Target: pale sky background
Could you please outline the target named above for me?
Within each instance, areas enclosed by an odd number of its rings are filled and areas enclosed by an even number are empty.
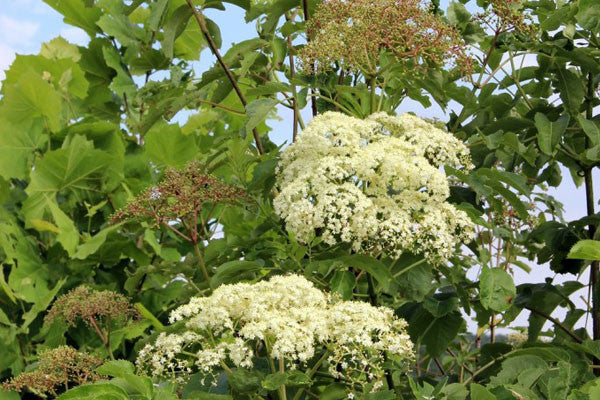
[[[16,54],[38,54],[41,44],[59,35],[73,43],[85,45],[89,37],[80,29],[64,24],[61,16],[41,0],[0,0],[0,80],[4,79],[4,70],[8,69]],[[255,33],[254,24],[245,24],[243,10],[227,4],[227,11],[208,10],[207,14],[220,26],[223,40],[223,54],[232,42],[237,42],[254,37]],[[565,218],[571,221],[585,216],[585,194],[583,188],[575,188],[568,173],[564,171],[562,185],[557,189],[553,189],[549,192],[561,201],[565,207]],[[268,124],[273,127],[272,140],[278,144],[291,141],[291,125],[292,111],[286,108],[281,108],[279,114],[283,121],[272,121]],[[547,266],[531,265],[532,271],[528,274],[515,268],[515,280],[517,284],[527,282],[535,283],[544,282],[545,278],[554,276]],[[423,117],[436,117],[442,120],[447,120],[447,114],[436,105],[426,109],[416,102],[407,100],[402,105],[399,111],[411,111]],[[205,49],[195,70],[201,73],[214,63],[214,57]],[[554,280],[556,284],[568,280],[578,280],[574,275],[563,275]],[[572,297],[579,306],[585,308],[584,303],[578,299],[580,295],[587,296],[587,292],[583,291]],[[600,192],[600,174],[595,173],[596,200]],[[527,313],[522,313],[514,325],[525,326]],[[307,108],[302,114],[306,123],[311,118]],[[582,283],[587,283],[587,272],[580,279]],[[564,311],[559,310],[554,315],[558,317],[564,316]],[[447,8],[448,0],[442,0],[442,9]],[[474,330],[476,326],[469,323],[470,330]],[[584,317],[577,326],[583,326]]]

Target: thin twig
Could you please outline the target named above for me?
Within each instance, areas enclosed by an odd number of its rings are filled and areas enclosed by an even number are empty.
[[[578,343],[583,343],[583,340],[561,322],[550,315],[542,311],[535,309],[531,307],[525,306],[524,308],[536,314],[541,316],[551,322],[562,330],[566,333]]]
[[[202,99],[196,99],[197,102],[207,104],[217,108],[220,108],[226,111],[240,115],[245,115],[245,112],[234,109],[223,105],[206,100]]]
[[[314,117],[316,116],[318,112],[317,105],[317,101],[315,96],[318,95],[315,91],[315,90],[311,88],[311,108],[313,116]],[[303,14],[305,22],[309,22],[309,15],[308,0],[302,0],[302,4]],[[307,36],[307,41],[310,42],[311,38]],[[314,72],[314,65],[313,63],[312,69]]]
[[[238,84],[236,79],[221,55],[209,31],[203,14],[195,6],[191,0],[186,0],[186,1],[196,20],[206,40],[209,47],[231,83],[240,101],[245,108],[247,105],[247,101]],[[258,133],[258,129],[254,128],[253,133],[254,138],[258,151],[260,155],[264,154],[264,149]]]

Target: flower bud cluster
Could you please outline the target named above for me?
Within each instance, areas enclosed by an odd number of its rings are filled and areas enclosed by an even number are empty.
[[[512,32],[523,34],[532,37],[535,33],[535,26],[532,15],[524,10],[524,4],[522,0],[490,0],[491,7],[484,12],[477,15],[476,18],[485,26],[491,29],[497,34]]]
[[[398,62],[406,62],[412,73],[426,68],[442,66],[455,63],[468,73],[471,63],[465,52],[465,44],[454,29],[431,11],[431,4],[421,0],[324,0],[317,8],[307,26],[308,44],[298,53],[306,69],[328,70],[333,64],[339,64],[345,69],[362,72],[370,76],[376,75],[380,55],[385,52],[394,56]]]
[[[26,388],[37,395],[44,397],[49,394],[56,397],[59,390],[64,390],[74,386],[96,381],[103,377],[95,372],[96,368],[102,364],[103,360],[78,351],[71,347],[67,346],[60,346],[60,347],[42,352],[39,357],[36,370],[22,373],[3,384],[3,389],[9,391],[16,391],[21,392]]]
[[[384,375],[383,366],[385,352],[399,362],[413,358],[413,345],[406,331],[406,322],[394,316],[393,310],[385,307],[375,307],[363,302],[341,301],[320,290],[305,278],[297,275],[279,276],[253,284],[245,283],[219,286],[211,296],[192,298],[190,302],[172,312],[169,322],[185,321],[186,332],[170,334],[161,333],[155,343],[144,347],[139,353],[137,365],[155,375],[176,377],[189,374],[195,369],[208,376],[217,368],[232,367],[251,368],[259,354],[259,349],[265,349],[269,357],[284,361],[288,368],[294,369],[305,365],[318,354],[328,352],[327,367],[332,376],[341,378],[355,386],[375,388],[381,386]]]
[[[180,221],[191,215],[201,215],[203,205],[207,203],[225,203],[234,202],[244,198],[246,194],[241,190],[222,181],[214,176],[207,174],[197,162],[188,163],[183,169],[167,169],[164,179],[157,185],[145,190],[111,218],[113,222],[131,219],[153,219],[156,225],[167,224],[173,221]]]
[[[299,240],[308,243],[318,234],[326,244],[349,243],[354,251],[364,251],[376,254],[384,252],[396,257],[405,251],[424,255],[431,263],[444,263],[454,253],[456,246],[471,240],[474,233],[473,224],[466,214],[446,201],[450,192],[448,179],[439,169],[445,165],[468,169],[472,167],[468,148],[452,135],[413,115],[390,116],[384,113],[377,113],[364,120],[329,111],[316,117],[298,137],[297,141],[283,151],[278,169],[278,183],[280,191],[274,201],[275,212],[285,220],[287,230]]]
[[[45,318],[45,323],[49,324],[58,319],[65,322],[70,326],[74,326],[79,320],[83,321],[87,324],[98,319],[102,319],[106,321],[123,321],[137,316],[137,312],[132,306],[126,297],[118,293],[106,290],[102,291],[97,291],[84,286],[80,286],[59,297],[54,303]]]

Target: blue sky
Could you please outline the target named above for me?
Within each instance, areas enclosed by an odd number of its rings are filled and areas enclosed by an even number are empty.
[[[14,59],[15,53],[22,54],[38,53],[42,43],[60,35],[71,42],[83,45],[88,41],[87,35],[81,30],[62,23],[62,17],[41,0],[0,0],[0,80],[4,78],[4,71]],[[207,14],[220,26],[225,50],[233,43],[253,37],[255,32],[253,24],[245,24],[242,10],[229,5],[226,12],[211,10]],[[577,219],[585,216],[585,195],[582,187],[576,189],[565,170],[563,182],[558,189],[553,189],[549,192],[564,203],[566,210],[565,217],[569,220]],[[291,110],[282,108],[279,114],[283,120],[269,122],[274,131],[272,139],[279,144],[291,138]],[[546,266],[533,266],[533,271],[528,275],[516,269],[515,281],[520,282],[543,282],[545,277],[554,275]],[[411,111],[426,117],[437,117],[445,121],[446,115],[439,107],[434,106],[426,110],[416,102],[406,101],[399,111]],[[214,63],[213,57],[206,51],[202,54],[196,71],[201,72]],[[596,174],[595,180],[596,199],[600,193],[600,174]],[[574,276],[558,277],[557,282],[576,279]],[[303,115],[306,121],[310,120],[309,110],[304,110]],[[448,2],[443,1],[442,8]],[[584,276],[582,282],[588,279]]]

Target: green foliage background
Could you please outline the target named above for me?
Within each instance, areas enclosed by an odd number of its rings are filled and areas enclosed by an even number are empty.
[[[592,173],[600,161],[600,126],[597,113],[600,72],[600,3],[596,0],[524,2],[525,10],[533,16],[534,35],[490,27],[473,17],[462,2],[452,2],[447,10],[435,10],[462,33],[477,61],[472,81],[463,81],[455,70],[437,68],[420,77],[391,67],[376,82],[378,89],[373,97],[365,77],[333,71],[315,77],[298,72],[294,55],[303,42],[305,19],[316,7],[316,1],[276,0],[269,2],[193,0],[200,10],[236,6],[246,10],[246,23],[256,24],[258,35],[227,50],[213,67],[197,75],[192,68],[202,48],[221,46],[220,27],[205,17],[204,29],[186,0],[44,0],[72,25],[83,29],[92,38],[86,47],[73,46],[60,37],[44,44],[39,55],[18,55],[2,82],[0,109],[0,374],[5,379],[33,367],[40,351],[66,343],[103,357],[109,356],[99,340],[86,329],[43,324],[43,315],[56,297],[79,285],[122,292],[132,299],[143,318],[111,333],[112,352],[119,358],[134,361],[137,349],[163,328],[172,309],[208,287],[201,274],[193,247],[168,230],[136,222],[109,225],[109,217],[143,189],[158,183],[166,169],[197,160],[210,172],[250,194],[247,203],[214,209],[200,255],[213,275],[212,285],[264,278],[273,273],[296,272],[311,277],[320,288],[339,292],[345,298],[368,298],[367,279],[355,279],[355,271],[375,278],[377,297],[409,322],[411,338],[420,348],[411,375],[394,374],[396,389],[366,398],[469,399],[599,399],[600,381],[595,376],[600,356],[600,289],[598,285],[597,199],[594,195]],[[450,170],[456,177],[451,199],[478,224],[478,237],[446,266],[435,268],[409,253],[397,260],[350,254],[344,247],[329,248],[318,241],[303,245],[289,235],[271,207],[279,148],[269,140],[267,120],[276,116],[276,105],[298,110],[313,105],[317,113],[340,108],[360,117],[371,113],[374,98],[384,111],[392,111],[406,98],[446,108],[451,101],[460,105],[460,113],[452,113],[445,127],[468,144],[477,168],[467,176]],[[105,383],[71,389],[61,399],[176,399],[170,387],[155,387],[123,362],[109,362],[103,373],[129,384]],[[576,308],[569,295],[589,284],[576,279],[560,284],[514,284],[511,273],[514,268],[530,269],[531,261],[548,262],[554,272],[578,274],[591,269],[590,309]],[[558,186],[564,178],[586,187],[588,217],[575,221],[563,221],[560,204],[544,192],[548,186]],[[508,326],[523,311],[530,310],[526,343],[515,347],[497,340],[495,329]],[[210,395],[188,386],[176,394],[186,399],[239,398],[252,379],[242,377]],[[335,382],[318,388],[321,399],[342,398]],[[594,323],[591,333],[573,326],[588,314]],[[464,315],[475,316],[480,330],[468,334]],[[191,111],[184,125],[171,119],[181,110]],[[560,321],[551,316],[559,305],[569,310]],[[518,65],[525,55],[536,59],[536,66]],[[466,277],[470,268],[482,269],[476,281]],[[15,393],[0,392],[0,399],[19,399]],[[486,0],[477,0],[478,8],[490,8]],[[295,135],[303,120],[290,129]]]

